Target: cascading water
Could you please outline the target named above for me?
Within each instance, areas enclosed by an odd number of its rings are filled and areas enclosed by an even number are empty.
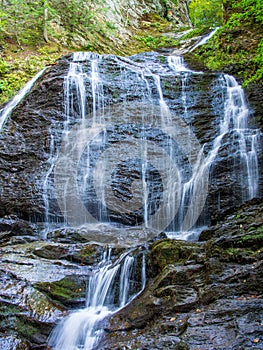
[[[220,27],[216,27],[215,29],[206,35],[191,48],[190,48],[189,52],[192,52],[193,51],[198,47],[207,43],[217,31],[219,28]]]
[[[4,108],[0,110],[0,132],[3,127],[10,114],[11,114],[14,109],[25,96],[28,92],[29,93],[32,88],[37,80],[42,76],[46,69],[45,67],[44,69],[39,72],[22,88],[18,93]]]
[[[58,120],[63,129],[58,131],[56,123],[50,124],[48,142],[50,154],[46,162],[46,171],[42,178],[42,191],[45,210],[45,232],[49,231],[56,220],[58,211],[54,210],[54,198],[58,199],[58,206],[65,221],[57,225],[71,225],[88,240],[111,244],[117,243],[126,246],[135,246],[155,237],[164,230],[169,237],[180,239],[195,239],[199,231],[190,232],[201,216],[208,195],[209,181],[214,175],[214,167],[219,163],[222,152],[228,153],[233,168],[229,173],[237,187],[241,189],[241,197],[243,201],[257,196],[259,175],[257,157],[260,131],[249,127],[248,119],[250,114],[243,91],[234,78],[223,74],[210,74],[209,88],[211,95],[207,100],[210,105],[212,136],[208,134],[207,139],[200,144],[195,133],[197,122],[193,114],[203,108],[198,99],[199,83],[206,73],[192,71],[186,66],[182,57],[171,56],[166,57],[151,53],[127,58],[89,53],[75,53],[70,63],[68,72],[64,80],[64,121]],[[55,349],[91,349],[96,346],[102,333],[100,325],[103,319],[123,307],[142,291],[145,285],[145,265],[143,253],[138,264],[133,254],[129,251],[112,263],[110,252],[106,253],[98,267],[93,269],[92,274],[88,279],[86,308],[72,313],[55,329],[50,338],[50,346]],[[5,122],[11,110],[6,108],[2,114],[1,125]],[[135,283],[134,270],[137,277],[140,268],[140,280]]]
[[[241,159],[242,166],[245,168],[242,179],[244,183],[243,188],[247,189],[243,194],[243,200],[251,199],[257,196],[258,192],[258,182],[259,178],[258,169],[257,150],[257,146],[259,143],[259,139],[260,135],[259,130],[252,130],[248,128],[249,109],[245,99],[244,91],[236,81],[234,77],[225,74],[224,77],[226,88],[226,93],[227,97],[225,101],[225,106],[224,113],[225,117],[221,124],[221,134],[223,134],[230,131],[232,125],[232,130],[237,133],[238,137],[239,150]]]
[[[221,101],[216,100],[215,108],[220,117],[219,130],[220,130],[218,135],[214,141],[212,150],[208,158],[209,164],[213,164],[220,148],[223,144],[225,137],[229,136],[233,139],[232,144],[236,143],[237,145],[236,149],[235,162],[239,162],[237,168],[239,172],[239,180],[242,191],[242,199],[243,201],[254,198],[258,195],[259,171],[258,166],[258,154],[260,142],[260,129],[252,129],[248,127],[248,120],[250,113],[242,87],[238,84],[234,77],[224,74],[218,78],[216,85],[217,85],[216,89],[219,93]],[[222,110],[218,109],[218,105],[222,107]]]
[[[87,350],[91,349],[96,345],[103,333],[100,323],[104,318],[112,314],[129,303],[133,299],[144,289],[146,280],[144,252],[133,256],[131,251],[126,252],[120,256],[116,262],[111,262],[111,249],[105,251],[101,262],[92,272],[88,279],[87,296],[86,308],[73,313],[64,320],[55,328],[50,337],[49,344],[54,350],[73,350],[83,349]],[[141,266],[140,271],[137,270],[139,265]],[[140,275],[140,280],[138,280],[138,275]],[[137,263],[139,258],[140,264]]]
[[[184,238],[191,237],[187,233],[196,223],[206,202],[211,167],[215,162],[226,137],[235,132],[238,139],[237,153],[242,163],[238,169],[243,182],[242,199],[246,200],[257,196],[258,187],[257,143],[260,131],[248,128],[247,123],[249,112],[242,89],[233,78],[227,75],[215,76],[214,90],[216,95],[212,99],[213,108],[219,120],[218,133],[209,145],[200,145],[188,121],[193,102],[189,97],[190,81],[202,77],[205,73],[192,71],[186,67],[182,57],[172,56],[165,58],[166,65],[151,57],[147,65],[141,65],[139,57],[123,58],[109,55],[105,56],[89,53],[75,53],[65,80],[65,108],[64,139],[58,157],[54,157],[55,165],[55,187],[58,197],[59,205],[67,223],[77,227],[103,223],[122,227],[129,226],[146,227],[160,232],[166,230],[171,237]],[[173,101],[166,98],[163,86],[172,75],[180,84],[181,96],[177,97],[177,107],[173,105]],[[45,181],[53,171],[53,161]],[[179,118],[176,108],[182,111]],[[70,130],[69,124],[75,125]]]

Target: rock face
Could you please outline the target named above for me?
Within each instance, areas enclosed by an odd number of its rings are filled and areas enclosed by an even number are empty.
[[[90,55],[83,67],[87,96],[86,114],[88,122],[94,117],[92,101],[93,93],[97,94],[95,101],[97,109],[103,101],[104,114],[110,121],[107,132],[107,142],[104,147],[108,148],[125,141],[130,134],[133,139],[141,138],[144,131],[146,139],[162,147],[167,141],[167,137],[160,127],[163,122],[160,116],[164,113],[159,106],[165,102],[180,133],[176,140],[178,166],[186,181],[191,175],[191,156],[184,151],[190,148],[196,152],[193,140],[197,140],[197,147],[205,144],[204,153],[208,155],[219,132],[219,120],[224,110],[226,103],[230,103],[227,96],[226,85],[221,74],[177,73],[167,61],[167,57],[154,53],[136,55],[130,59],[117,58],[113,56]],[[76,88],[71,91],[74,100],[66,102],[73,108],[68,116],[65,106],[65,77],[68,73],[72,58],[64,57],[55,65],[50,68],[13,112],[1,133],[0,144],[1,189],[0,198],[0,215],[16,215],[22,219],[40,223],[47,221],[61,221],[62,217],[53,184],[54,168],[62,140],[62,131],[80,122],[81,107],[76,103]],[[238,149],[238,135],[229,131],[229,135],[224,137],[217,156],[212,167],[209,186],[207,216],[213,220],[226,211],[240,204],[247,196],[246,192],[247,183],[243,181],[242,160],[243,154]],[[124,202],[130,198],[132,189],[130,184],[140,179],[142,175],[138,172],[141,167],[140,161],[135,159],[134,162],[121,162],[111,175],[116,179],[111,184],[114,195]],[[143,220],[143,207],[128,214],[116,215],[114,211],[109,213],[111,220],[132,225]],[[159,184],[160,176],[154,167],[147,169],[146,176],[155,179],[152,183],[154,194],[149,205],[150,208],[161,201],[161,188]],[[97,194],[94,187],[88,197],[92,199],[88,209],[95,217],[105,209],[98,207],[96,200]],[[151,123],[159,123],[158,128],[150,126],[146,131],[132,123],[142,123],[142,114],[147,119],[151,113]],[[92,86],[89,78],[92,74],[92,63],[97,62],[100,82]],[[91,152],[91,161],[96,162],[102,151],[97,152],[95,142]],[[259,197],[262,189],[262,177],[259,173]],[[251,129],[256,125],[251,117],[248,124]],[[258,149],[259,170],[261,168],[262,160]],[[130,183],[124,182],[133,173]],[[153,107],[141,108],[145,103]],[[193,132],[191,142],[187,136]],[[152,110],[154,105],[155,115]]]
[[[99,345],[97,349],[187,349],[191,350],[202,349],[262,349],[263,344],[261,312],[263,283],[262,276],[262,202],[257,201],[245,206],[227,216],[224,220],[204,233],[201,237],[213,237],[202,243],[188,243],[171,240],[162,240],[152,244],[149,248],[148,260],[149,282],[145,291],[132,303],[110,319],[104,326],[106,331],[104,340]]]
[[[100,327],[106,331],[97,349],[150,349],[187,349],[191,350],[202,349],[262,349],[263,340],[262,335],[262,253],[263,230],[262,221],[262,201],[254,200],[231,212],[214,226],[201,233],[200,242],[193,243],[168,239],[162,239],[149,244],[147,256],[147,285],[143,293],[122,310],[103,322]],[[85,304],[85,287],[87,277],[102,258],[103,249],[101,245],[77,242],[63,243],[63,235],[56,234],[48,241],[28,241],[28,232],[32,233],[32,227],[26,231],[25,224],[21,222],[21,230],[13,226],[13,217],[1,222],[1,230],[9,230],[10,242],[2,241],[0,251],[0,296],[1,300],[0,313],[0,345],[2,349],[48,349],[47,341],[50,333],[56,323],[73,309],[83,308]],[[114,248],[112,252],[113,260],[120,256],[123,249]]]
[[[28,96],[23,100],[13,113],[11,118],[6,125],[7,134],[2,132],[1,135],[1,196],[0,215],[15,213],[22,218],[27,220],[43,216],[43,201],[42,196],[43,172],[46,169],[51,145],[50,144],[49,130],[53,124],[57,124],[58,130],[63,122],[63,80],[68,68],[67,60],[63,59],[59,65],[52,67],[46,74],[44,79],[38,83]],[[31,143],[34,139],[34,145]]]
[[[191,349],[262,349],[261,313],[262,301],[262,203],[260,199],[246,203],[238,209],[242,200],[243,186],[239,179],[240,157],[232,157],[237,154],[236,136],[233,132],[230,138],[224,137],[216,161],[211,169],[206,214],[216,224],[201,233],[199,242],[192,243],[166,239],[148,242],[147,266],[148,282],[145,291],[129,305],[101,325],[105,332],[98,349]],[[0,195],[0,275],[0,349],[48,349],[47,339],[55,324],[72,309],[84,308],[86,279],[94,265],[100,261],[103,250],[102,245],[88,243],[79,230],[60,227],[47,233],[45,239],[38,234],[47,219],[59,222],[63,218],[52,187],[52,166],[58,152],[62,147],[62,130],[80,123],[80,110],[75,104],[68,120],[64,89],[66,76],[72,63],[72,57],[63,57],[58,63],[50,68],[13,112],[1,132],[0,145],[1,190]],[[185,135],[189,135],[189,125],[199,144],[204,146],[205,155],[209,154],[219,127],[217,106],[223,105],[227,87],[219,91],[219,84],[222,74],[178,73],[168,65],[167,57],[156,53],[149,53],[128,58],[104,57],[98,71],[92,69],[91,61],[86,61],[82,73],[88,77],[93,73],[102,73],[104,84],[94,86],[91,79],[86,79],[87,99],[86,114],[92,117],[92,92],[98,91],[111,108],[110,117],[118,121],[117,126],[112,124],[107,130],[107,149],[130,134],[137,140],[143,133],[151,140],[162,145],[168,141],[160,127],[149,129],[134,125],[140,115],[143,98],[151,99],[151,106],[161,115],[160,103],[165,102],[174,115],[183,116],[176,126],[185,133],[180,133],[182,149],[189,142]],[[115,181],[111,187],[125,203],[134,188],[126,181],[129,170],[126,158],[115,170]],[[177,147],[177,154],[186,177],[192,172],[191,163]],[[129,223],[134,224],[134,212],[129,211],[115,218],[117,223],[125,219]],[[136,160],[132,163],[132,182],[140,177],[140,161]],[[153,166],[146,175],[158,180],[162,177]],[[256,122],[252,117],[249,121],[249,128],[256,124],[261,118],[258,108]],[[70,101],[76,100],[77,83],[74,92],[68,96]],[[124,248],[114,248],[114,256],[120,255]],[[163,187],[153,182],[153,187],[161,192]],[[120,115],[129,119],[129,124],[119,119]],[[125,229],[123,235],[137,236]],[[143,85],[148,87],[147,93],[139,88]],[[102,61],[102,56],[96,56],[97,63]],[[128,106],[123,114],[123,101]],[[153,199],[157,202],[161,199],[161,194]],[[149,68],[145,74],[143,67],[147,64]],[[91,147],[97,151],[96,141]],[[147,232],[140,231],[144,236],[149,237]],[[137,216],[142,220],[142,212]]]
[[[139,29],[141,20],[147,20],[147,15],[151,15],[156,14],[173,22],[179,27],[182,26],[191,26],[191,22],[189,17],[187,4],[187,0],[182,0],[175,2],[170,0],[166,1],[158,0],[151,1],[147,0],[140,1],[136,0],[126,0],[122,1],[118,0],[107,0],[106,9],[108,10],[103,12],[97,2],[92,3],[93,9],[96,12],[98,19],[100,16],[102,20],[111,22],[118,30],[121,34],[122,37],[129,35],[133,29]]]

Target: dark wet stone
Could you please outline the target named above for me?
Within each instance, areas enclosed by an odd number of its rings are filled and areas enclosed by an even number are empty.
[[[58,281],[52,282],[39,282],[35,284],[35,287],[42,292],[46,294],[52,299],[57,302],[58,302],[67,307],[72,307],[78,305],[82,306],[85,305],[86,281],[87,277],[79,276],[67,276],[62,279]]]
[[[260,201],[253,201],[230,213],[227,220],[223,220],[209,230],[214,233],[209,240],[201,245],[164,239],[156,242],[150,246],[148,257],[149,280],[145,291],[128,306],[107,320],[104,325],[105,331],[104,339],[98,348],[117,349],[125,348],[130,349],[161,349],[167,340],[168,348],[181,349],[197,350],[223,349],[233,350],[254,348],[261,349],[263,340],[262,335],[262,320],[260,315],[262,311],[263,269],[262,241],[259,241],[260,232],[256,233],[248,229],[255,218],[254,226],[260,219]],[[235,230],[236,225],[240,225],[239,219],[248,224],[237,234]]]
[[[19,218],[15,215],[11,215],[0,218],[0,239],[1,245],[8,244],[17,244],[35,241],[39,240],[39,236],[36,229],[33,225],[26,221]]]
[[[65,119],[64,106],[64,78],[68,71],[71,57],[66,55],[46,71],[23,101],[16,107],[1,133],[0,148],[0,179],[2,186],[0,197],[0,216],[16,214],[19,218],[36,222],[42,222],[46,220],[46,213],[45,202],[43,198],[43,180],[50,166],[50,152],[52,145],[50,130],[52,129],[55,152],[59,150],[62,138],[62,129]],[[184,112],[186,107],[182,105],[182,76],[174,74],[167,75],[161,78],[164,98],[172,113],[178,116],[183,116],[183,122],[191,126],[194,133],[201,145],[206,145],[205,152],[211,149],[212,143],[218,131],[218,117],[213,104],[213,98],[218,93],[215,81],[220,73],[204,72],[204,74],[189,75],[186,86],[187,100],[187,116]],[[111,56],[105,56],[100,73],[110,81],[105,87],[104,104],[115,105],[111,110],[111,117],[119,120],[121,113],[117,110],[124,100],[128,102],[124,120],[110,126],[107,130],[107,137],[106,148],[124,140],[127,135],[132,135],[136,138],[141,132],[138,120],[142,109],[137,105],[141,100],[141,95],[136,88],[137,81],[133,81],[134,77],[131,72],[127,71],[127,81],[122,79],[118,72],[120,68]],[[234,160],[233,155],[236,151],[236,146],[231,137],[224,141],[212,170],[207,201],[207,212],[213,221],[230,209],[240,205],[243,189],[240,185],[238,160]],[[135,160],[133,164],[129,164],[124,160],[118,165],[112,186],[117,198],[125,202],[131,197],[131,183],[141,177],[139,160]],[[134,212],[118,214],[113,210],[109,210],[108,214],[110,220],[116,223],[136,225],[143,220],[143,208],[139,208]],[[145,53],[134,56],[134,60],[142,63],[147,62],[151,66],[157,65],[160,70],[167,71],[169,67],[164,63],[166,58],[157,53]],[[249,122],[252,127],[260,126],[262,119],[261,104],[257,101],[260,93],[255,90],[248,90],[248,94],[254,114]],[[152,187],[159,190],[150,191],[150,199],[158,206],[161,199],[162,188],[159,182],[160,175],[156,169],[149,167],[147,171],[147,176],[153,179]],[[57,223],[63,220],[55,193],[48,191],[49,201],[49,221]],[[101,216],[98,209],[100,205],[94,187],[88,192],[89,204],[83,201],[89,211],[97,218]],[[157,129],[151,128],[146,138],[162,147],[167,139],[164,133]],[[153,104],[157,106],[159,102],[159,97],[154,79],[149,79],[149,87],[153,92]],[[189,176],[189,165],[185,155],[179,154],[186,177]],[[95,162],[99,156],[94,143],[91,148],[91,160]],[[92,91],[88,79],[86,88],[88,96],[89,108],[93,109],[90,104]],[[70,129],[76,122],[72,117],[69,123]],[[258,169],[263,168],[260,156]],[[194,67],[194,61],[191,68],[199,70],[200,66]],[[88,63],[85,68],[90,75]],[[181,149],[178,144],[175,149]],[[63,237],[57,237],[61,242]],[[50,176],[51,186],[53,180]],[[149,204],[152,210],[155,208]]]

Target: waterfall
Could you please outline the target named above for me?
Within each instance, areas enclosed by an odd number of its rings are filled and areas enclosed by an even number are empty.
[[[240,157],[243,164],[243,171],[241,170],[242,181],[246,183],[241,187],[244,189],[242,193],[243,200],[251,199],[257,196],[258,192],[258,182],[259,178],[258,167],[258,160],[257,156],[260,137],[260,132],[258,129],[254,130],[248,128],[249,107],[246,102],[244,92],[242,88],[237,82],[234,77],[224,74],[218,80],[220,92],[226,90],[223,99],[223,106],[220,121],[220,125],[218,134],[215,138],[211,149],[203,162],[199,160],[196,164],[191,178],[183,186],[180,210],[180,236],[184,238],[192,237],[191,233],[182,234],[185,230],[185,222],[189,228],[187,221],[196,222],[196,207],[189,207],[189,198],[193,197],[198,188],[203,188],[199,195],[207,194],[207,182],[203,183],[203,179],[209,175],[210,169],[217,156],[221,146],[224,136],[233,132],[238,133],[238,141]],[[168,60],[169,65],[174,71],[183,75],[182,82],[182,100],[184,107],[184,115],[187,115],[187,106],[185,89],[187,85],[188,74],[196,73],[188,70],[184,63],[183,59],[180,57],[169,57]],[[177,234],[170,234],[169,237],[174,237],[178,238]],[[184,216],[185,210],[188,206],[187,214]],[[212,33],[207,39],[211,37]]]
[[[144,226],[161,231],[171,223],[178,208],[180,193],[181,171],[177,169],[172,159],[174,138],[178,136],[179,130],[185,130],[185,126],[179,118],[172,113],[164,98],[161,81],[162,75],[158,74],[158,67],[143,66],[130,58],[120,58],[113,56],[104,56],[104,60],[117,62],[120,71],[115,73],[123,77],[120,88],[123,93],[123,99],[121,104],[114,105],[104,91],[112,89],[112,81],[108,81],[106,74],[102,75],[99,69],[104,69],[102,56],[90,54],[80,56],[75,54],[71,63],[66,81],[65,103],[66,113],[69,117],[76,116],[77,127],[71,137],[67,135],[59,160],[56,165],[56,171],[59,176],[55,177],[57,191],[59,195],[60,207],[67,221],[76,226],[87,223],[111,222],[117,207],[121,215],[134,211],[139,214],[142,219]],[[139,185],[134,190],[138,192],[138,197],[134,196],[132,200],[128,202],[116,200],[116,192],[119,188],[112,192],[112,180],[111,176],[120,165],[128,159],[134,159],[135,172],[139,172],[135,183]],[[163,200],[160,204],[159,194],[150,194],[150,189],[154,188],[149,182],[150,174],[158,171],[164,183]],[[187,131],[192,144],[195,148],[194,152],[185,144],[185,152],[189,155],[192,165],[197,160],[201,147],[191,131]],[[108,142],[112,134],[110,130],[115,124],[126,133],[125,137],[120,136],[119,143],[110,150]],[[150,134],[151,128],[162,130],[169,135],[164,143],[155,145]],[[127,102],[130,90],[139,96],[137,103]],[[126,136],[134,133],[129,130],[134,122],[140,127],[136,133],[140,137]],[[99,199],[98,204],[92,202],[83,206],[83,202],[96,194]],[[76,176],[85,184],[77,189],[75,180]],[[76,175],[75,162],[81,164],[79,173]],[[88,92],[92,97],[92,104],[88,106],[87,97]],[[181,61],[178,72],[182,66],[185,72],[190,72]],[[175,58],[168,59],[177,67]],[[86,114],[86,123],[83,123],[83,114]],[[95,148],[99,155],[94,157]],[[167,67],[165,74],[171,74]],[[82,200],[82,204],[78,199],[80,193]],[[85,73],[83,64],[86,60]],[[132,78],[134,85],[129,84]],[[155,210],[157,215],[151,215]],[[157,196],[158,202],[153,199]]]
[[[226,86],[226,93],[227,97],[225,103],[225,118],[222,124],[222,133],[229,132],[230,126],[231,124],[233,131],[237,132],[238,138],[239,150],[242,163],[245,169],[244,176],[241,181],[245,182],[243,187],[247,190],[243,194],[243,200],[251,199],[257,196],[258,192],[258,182],[259,178],[258,169],[257,150],[257,146],[259,143],[259,137],[260,135],[259,130],[252,130],[248,128],[248,123],[249,109],[245,99],[244,91],[236,81],[234,77],[228,75],[224,75],[224,78]]]
[[[8,118],[12,112],[15,108],[30,91],[34,85],[37,80],[42,76],[46,69],[45,67],[44,69],[37,73],[18,93],[4,108],[0,110],[0,132]]]
[[[86,308],[72,313],[55,328],[49,338],[49,344],[53,350],[73,350],[83,349],[88,350],[93,348],[97,343],[103,334],[103,330],[100,324],[101,321],[129,303],[145,288],[146,279],[145,268],[145,260],[143,252],[134,256],[130,250],[122,254],[115,263],[111,259],[111,248],[104,252],[102,260],[93,270],[88,279],[87,286],[87,295]],[[140,271],[140,280],[135,281],[135,275],[138,276],[138,262],[141,266]]]
[[[50,175],[54,173],[54,184],[60,209],[65,219],[65,223],[77,227],[81,227],[89,239],[90,223],[94,227],[102,223],[117,230],[116,236],[123,236],[123,227],[144,227],[156,232],[166,231],[171,237],[187,239],[193,234],[187,234],[196,224],[203,211],[208,193],[208,186],[211,166],[216,161],[225,138],[234,132],[238,135],[238,152],[243,163],[239,170],[243,188],[243,201],[257,196],[258,190],[258,164],[257,157],[259,132],[248,127],[249,110],[244,97],[244,93],[233,77],[226,75],[215,75],[215,95],[212,99],[212,107],[219,120],[218,131],[210,145],[200,144],[189,122],[195,97],[193,93],[189,99],[190,81],[201,78],[206,73],[189,70],[181,56],[167,56],[165,64],[149,54],[148,64],[141,64],[137,56],[127,58],[89,53],[75,53],[70,64],[68,73],[65,79],[65,118],[62,144],[58,154],[50,157],[51,163],[44,181],[44,187]],[[182,112],[179,116],[172,100],[167,100],[164,87],[165,81],[172,78],[181,85],[175,101]],[[153,238],[153,233],[142,237],[147,240]],[[104,241],[104,231],[96,239]]]
[[[260,141],[260,129],[252,129],[248,127],[248,120],[250,113],[248,105],[246,101],[244,92],[242,88],[237,82],[234,77],[223,73],[218,79],[217,84],[217,89],[220,93],[222,101],[219,104],[217,100],[214,108],[218,109],[218,105],[223,105],[222,110],[217,112],[220,114],[219,135],[215,138],[212,151],[210,153],[209,164],[213,163],[223,142],[223,139],[228,135],[234,135],[234,140],[238,145],[237,150],[240,160],[240,165],[238,168],[242,191],[242,199],[243,201],[254,198],[258,195],[258,184],[259,180],[258,161],[258,156]]]
[[[215,29],[206,35],[191,48],[190,48],[189,52],[192,52],[193,51],[198,47],[205,44],[209,41],[219,28],[220,27],[216,27]]]
[[[192,107],[195,102],[195,90],[191,93],[191,82],[201,78],[206,73],[189,70],[181,56],[170,56],[165,58],[165,63],[161,63],[154,55],[144,66],[137,57],[123,58],[110,55],[103,56],[90,53],[74,53],[65,82],[65,119],[63,127],[63,138],[59,151],[55,151],[51,131],[49,166],[43,183],[46,207],[46,217],[49,218],[48,189],[51,176],[54,172],[54,185],[58,198],[59,206],[67,224],[77,227],[79,233],[89,240],[126,246],[136,246],[142,241],[148,241],[164,230],[170,238],[194,240],[200,233],[195,226],[202,214],[208,194],[209,179],[213,166],[220,158],[221,152],[227,139],[235,151],[232,157],[240,166],[233,169],[240,180],[243,200],[258,196],[258,147],[260,131],[248,127],[249,109],[242,89],[233,77],[222,74],[213,76],[211,107],[215,116],[214,135],[207,143],[200,144],[191,125]],[[103,334],[103,320],[127,305],[144,289],[146,281],[145,260],[143,252],[139,257],[130,249],[113,262],[110,249],[105,251],[101,261],[87,279],[86,307],[72,313],[55,328],[49,339],[49,345],[53,350],[92,349],[97,346]],[[165,85],[171,77],[177,84],[175,99],[168,99]]]

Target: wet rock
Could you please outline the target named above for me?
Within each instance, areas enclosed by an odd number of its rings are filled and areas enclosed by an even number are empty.
[[[229,140],[225,137],[212,171],[207,202],[214,226],[202,232],[199,242],[193,243],[164,239],[153,242],[159,233],[151,230],[144,230],[137,226],[126,230],[123,239],[123,226],[110,229],[97,225],[80,229],[61,228],[47,232],[46,241],[40,239],[30,221],[40,223],[43,230],[47,209],[43,192],[44,179],[50,167],[52,146],[57,150],[61,147],[62,128],[65,118],[63,106],[63,84],[70,62],[70,56],[63,58],[40,79],[31,92],[17,107],[5,127],[0,140],[0,165],[1,171],[0,218],[0,296],[2,304],[0,311],[0,347],[24,349],[45,348],[48,335],[56,322],[68,313],[70,308],[84,307],[85,303],[85,283],[93,265],[101,259],[103,247],[92,243],[99,235],[104,244],[116,243],[113,253],[116,257],[123,251],[125,244],[140,244],[140,237],[145,242],[150,239],[147,266],[148,285],[144,292],[127,306],[104,322],[105,336],[98,348],[103,349],[207,349],[237,349],[262,348],[262,338],[260,318],[263,285],[262,274],[262,204],[259,200],[248,203],[237,210],[242,200],[242,191],[237,163],[232,156],[236,153],[234,132]],[[184,121],[193,127],[193,132],[208,153],[218,129],[218,121],[212,104],[216,88],[217,75],[208,72],[189,77],[186,86],[188,95],[187,116],[182,101],[182,78],[171,72],[162,79],[163,94],[172,113],[184,116]],[[107,147],[122,141],[129,135],[138,138],[144,130],[149,140],[163,146],[168,139],[159,128],[149,129],[136,125],[142,109],[138,85],[143,79],[133,85],[132,74],[127,70],[128,80],[121,79],[116,72],[116,58],[107,56],[101,69],[104,77],[109,81],[105,102],[115,107],[105,111],[105,117],[119,122],[107,129]],[[135,160],[129,169],[125,160],[115,169],[116,180],[111,186],[123,202],[130,200],[132,193],[132,183],[141,178],[140,161]],[[166,58],[155,52],[134,56],[134,62],[143,64],[147,62],[161,70],[167,71]],[[129,210],[123,214],[110,213],[113,222],[137,225],[136,220],[142,221],[143,211],[140,207],[136,213]],[[64,222],[55,194],[46,189],[50,221],[55,223]],[[160,116],[159,96],[153,76],[148,82],[148,88],[153,92],[156,121]],[[92,189],[89,195],[92,200],[90,211],[99,218],[96,190]],[[191,172],[187,157],[177,151],[187,178]],[[186,125],[182,130],[180,146],[189,142],[186,136],[188,132]],[[154,168],[148,168],[146,176],[160,178]],[[94,142],[91,147],[94,151],[94,162],[100,155]],[[159,203],[161,199],[159,185],[157,197],[151,197]],[[254,108],[258,117],[252,123],[258,124],[259,105]],[[144,110],[146,116],[153,114],[152,107]],[[75,122],[72,115],[69,126],[73,126]],[[91,93],[90,80],[86,88]],[[123,98],[128,107],[123,108]],[[92,73],[86,65],[88,75]]]
[[[194,258],[198,260],[199,248],[197,244],[193,243],[178,241],[170,239],[164,239],[166,240],[161,240],[154,243],[150,246],[149,256],[149,268],[150,274],[155,276],[163,270],[167,265],[174,264],[182,264],[186,261],[192,260]]]
[[[53,175],[46,179],[54,156],[59,151],[62,140],[62,131],[66,116],[64,112],[64,78],[68,71],[71,60],[71,56],[65,56],[49,69],[37,82],[31,91],[13,112],[1,133],[0,148],[0,178],[2,186],[0,197],[0,216],[15,215],[24,220],[40,223],[47,220],[53,223],[63,222],[57,194],[54,190]],[[160,74],[160,81],[162,85],[162,93],[173,117],[182,116],[180,138],[174,145],[179,167],[183,170],[185,178],[189,178],[191,171],[191,164],[181,148],[187,145],[189,134],[187,126],[191,125],[192,130],[200,145],[205,145],[205,154],[211,149],[213,141],[218,132],[218,108],[223,108],[223,102],[219,99],[218,80],[221,74],[208,72],[183,76],[168,69],[167,57],[157,53],[144,53],[132,57],[134,64],[149,65],[153,74]],[[163,148],[167,142],[167,134],[159,127],[142,126],[141,114],[143,109],[146,118],[150,117],[159,122],[160,117],[159,98],[155,78],[147,79],[148,88],[152,91],[150,107],[142,109],[141,82],[131,69],[126,70],[126,80],[119,73],[121,65],[130,64],[128,59],[109,56],[103,57],[103,64],[100,64],[100,73],[104,80],[104,103],[111,107],[104,110],[107,122],[111,120],[106,130],[107,140],[104,146],[104,150],[96,148],[96,142],[90,144],[91,162],[95,163],[102,151],[126,140],[129,135],[137,139],[145,132],[148,140]],[[240,160],[236,149],[235,135],[229,135],[224,141],[211,172],[209,190],[207,198],[207,217],[212,216],[212,221],[228,210],[240,204],[244,187],[240,185]],[[114,170],[115,179],[112,183],[112,190],[115,194],[114,200],[126,202],[136,195],[132,184],[141,179],[141,163],[136,158],[133,162],[121,161]],[[117,224],[139,225],[143,219],[143,206],[133,211],[128,210],[120,214],[115,212],[113,204],[106,218]],[[162,199],[162,186],[158,172],[155,168],[149,166],[146,170],[146,175],[153,180],[149,194],[149,206],[154,211],[154,203],[159,206]],[[88,201],[82,198],[86,208],[98,221],[103,209],[93,185],[86,194]],[[60,229],[49,234],[49,238],[65,243],[70,243],[70,239],[81,242],[83,235],[75,231],[69,239],[67,232]],[[257,93],[250,91],[255,117],[248,123],[254,127],[260,124],[261,118],[258,105],[256,106]],[[92,94],[89,80],[86,81],[88,110],[92,110],[91,98]],[[78,122],[72,114],[69,119],[69,130]],[[84,65],[85,75],[90,76],[90,64]],[[76,200],[74,192],[67,200],[71,203]],[[183,93],[187,95],[186,106],[182,98]],[[92,237],[92,231],[86,237]],[[105,243],[109,243],[104,234]],[[87,113],[87,120],[92,116]],[[72,215],[77,218],[78,212]],[[191,68],[195,69],[193,61]],[[163,76],[159,72],[166,72]],[[80,113],[76,109],[75,114]],[[259,168],[262,163],[260,159]]]
[[[259,201],[253,201],[228,215],[229,222],[224,220],[209,229],[215,232],[206,243],[194,244],[179,241],[161,240],[150,246],[148,257],[148,273],[150,278],[144,292],[135,300],[125,308],[107,320],[104,325],[105,333],[104,338],[98,348],[115,349],[158,349],[165,348],[165,343],[169,349],[217,349],[222,348],[231,350],[255,348],[260,350],[263,344],[261,310],[263,284],[262,243],[257,234],[252,232],[249,239],[249,234],[246,230],[236,233],[235,228],[241,218],[249,226],[254,219],[261,220],[258,216],[261,211]],[[210,231],[206,230],[205,235]]]
[[[24,243],[32,241],[35,241],[39,239],[36,229],[33,225],[26,221],[19,218],[15,215],[11,215],[0,218],[0,239],[1,245],[6,244],[11,244]]]
[[[0,347],[4,349],[47,349],[47,339],[56,322],[67,315],[69,307],[85,306],[85,294],[86,280],[93,264],[100,260],[102,247],[88,244],[61,244],[40,241],[23,244],[1,246],[0,251],[0,298],[1,302],[0,309]],[[116,250],[115,254],[120,253]]]
[[[52,282],[38,282],[34,285],[37,289],[46,294],[53,300],[58,302],[67,307],[75,307],[78,305],[82,306],[85,305],[85,297],[86,289],[85,291],[87,276],[77,276],[71,275],[73,276],[67,276],[62,279],[58,281]]]

